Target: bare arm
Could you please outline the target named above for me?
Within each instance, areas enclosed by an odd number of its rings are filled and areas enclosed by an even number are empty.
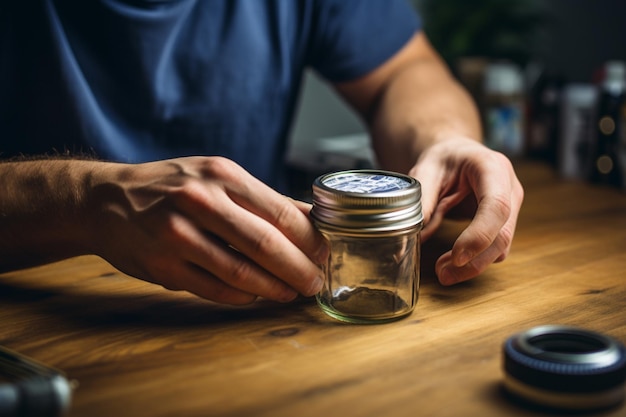
[[[307,216],[308,208],[277,193],[259,181],[233,162],[220,157],[192,157],[134,165],[89,161],[53,160],[0,164],[0,187],[4,190],[0,205],[0,269],[4,270],[35,265],[87,253],[99,255],[127,274],[177,290],[186,290],[215,301],[234,304],[249,303],[259,296],[280,301],[290,301],[299,293],[309,296],[315,294],[322,285],[322,273],[316,265],[324,256],[323,238],[314,229]]]
[[[83,213],[85,204],[85,183],[89,181],[89,162],[57,160],[35,160],[37,161],[5,162],[0,164],[0,186],[2,193],[0,200],[0,271],[4,271],[43,264],[87,253],[89,249],[85,246],[87,231],[86,218]]]
[[[461,136],[478,141],[483,140],[478,112],[471,98],[452,76],[445,64],[429,43],[423,32],[419,32],[389,61],[371,73],[356,81],[336,85],[337,90],[363,115],[370,129],[376,154],[381,164],[386,168],[406,173],[411,169],[422,152],[439,140],[446,140],[451,136]]]
[[[338,92],[361,113],[369,126],[375,151],[382,167],[411,174],[422,183],[425,224],[423,235],[426,240],[440,224],[445,214],[456,207],[470,207],[469,215],[473,221],[459,237],[451,250],[439,258],[436,267],[440,282],[450,285],[479,275],[491,263],[503,260],[509,252],[519,211],[523,198],[523,191],[508,158],[483,146],[478,111],[467,92],[457,83],[429,43],[424,33],[420,32],[413,37],[406,46],[387,62],[361,79],[335,86]]]

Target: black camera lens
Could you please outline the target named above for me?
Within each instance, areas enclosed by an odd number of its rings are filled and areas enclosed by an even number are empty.
[[[505,377],[504,386],[509,392],[528,401],[553,408],[572,410],[590,410],[606,408],[617,405],[624,400],[624,382],[626,378],[626,350],[623,344],[611,337],[595,332],[571,326],[546,325],[534,328],[514,335],[507,339],[504,345],[504,367]]]

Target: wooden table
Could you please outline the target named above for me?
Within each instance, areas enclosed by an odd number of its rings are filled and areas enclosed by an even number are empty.
[[[437,255],[449,246],[462,225],[447,222],[438,235],[423,246],[422,279],[418,307],[409,318],[390,324],[368,326],[343,324],[326,317],[310,298],[286,306],[264,302],[241,308],[219,306],[183,293],[175,293],[125,276],[97,257],[82,257],[44,267],[0,275],[0,343],[60,369],[79,382],[70,416],[108,417],[137,416],[385,416],[514,416],[547,415],[512,402],[502,393],[501,345],[512,334],[540,324],[566,324],[586,327],[626,340],[626,194],[612,189],[562,181],[546,166],[526,163],[517,167],[527,193],[511,255],[504,263],[494,265],[478,279],[452,287],[442,287],[435,280],[432,266]],[[626,406],[620,406],[601,415],[625,415]]]

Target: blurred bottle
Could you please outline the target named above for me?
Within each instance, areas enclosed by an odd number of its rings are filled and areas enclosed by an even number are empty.
[[[595,183],[608,184],[620,188],[625,188],[626,132],[625,134],[626,104],[625,98],[626,86],[626,63],[619,61],[610,61],[605,64],[604,79],[601,85],[598,100],[594,142],[592,148],[592,158],[590,180]]]
[[[524,151],[524,136],[523,132],[525,99],[524,98],[524,83],[522,73],[518,66],[512,63],[504,62],[494,62],[487,65],[484,76],[484,102],[486,143],[490,148],[501,152],[511,157],[520,157]]]
[[[559,119],[560,123],[558,145],[558,154],[557,163],[559,172],[563,178],[585,180],[589,172],[588,168],[591,164],[591,153],[592,143],[595,136],[595,125],[598,90],[597,86],[593,84],[575,84],[564,85],[561,96],[560,113]]]
[[[545,71],[542,71],[529,92],[528,119],[528,128],[526,138],[526,153],[528,157],[545,161],[556,166],[559,143],[560,117],[560,106],[563,87],[565,83],[563,77],[558,74]]]

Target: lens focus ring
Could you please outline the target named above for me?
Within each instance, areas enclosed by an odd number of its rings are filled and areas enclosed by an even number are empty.
[[[537,327],[512,336],[504,343],[504,370],[506,375],[505,386],[514,393],[534,402],[538,402],[551,406],[571,408],[592,408],[608,406],[624,400],[623,384],[626,379],[626,350],[620,342],[608,336],[575,327],[550,325]]]

